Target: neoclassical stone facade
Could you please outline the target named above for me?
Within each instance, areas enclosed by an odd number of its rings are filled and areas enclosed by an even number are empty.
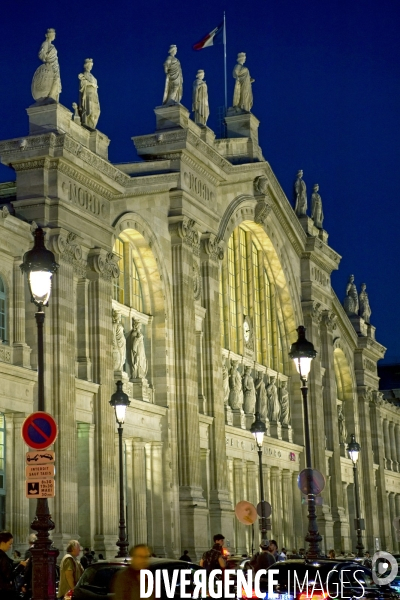
[[[304,467],[302,405],[299,380],[287,355],[298,325],[303,324],[318,353],[311,370],[309,395],[313,463],[327,478],[317,516],[324,548],[349,551],[355,548],[353,470],[344,448],[353,431],[362,447],[360,462],[361,504],[366,523],[365,548],[399,550],[391,520],[400,514],[400,411],[378,392],[377,364],[386,350],[375,340],[375,328],[356,315],[347,315],[332,289],[329,275],[339,266],[340,256],[327,244],[328,234],[304,214],[297,216],[259,147],[256,116],[233,109],[226,118],[228,138],[218,139],[208,127],[196,125],[180,103],[156,107],[156,132],[132,138],[142,162],[114,165],[107,160],[109,139],[102,132],[86,128],[62,104],[41,102],[28,107],[29,131],[25,137],[0,142],[0,160],[14,171],[17,181],[0,185],[0,323],[3,342],[0,348],[0,487],[3,524],[14,532],[16,547],[25,546],[35,506],[24,494],[24,444],[20,436],[21,423],[36,406],[37,359],[35,314],[19,267],[23,255],[32,245],[32,232],[38,223],[46,229],[46,242],[59,264],[45,321],[46,406],[60,424],[56,446],[56,495],[50,506],[56,526],[53,539],[61,550],[72,537],[108,556],[114,556],[118,522],[117,441],[114,413],[108,402],[119,378],[131,399],[124,427],[127,523],[130,543],[149,542],[157,555],[177,556],[186,548],[192,558],[199,558],[216,532],[222,531],[232,551],[242,552],[251,550],[251,529],[238,522],[233,511],[238,501],[259,502],[257,452],[249,428],[254,419],[255,398],[259,396],[268,431],[264,445],[264,495],[272,505],[272,536],[287,548],[303,546],[307,520],[297,483],[298,472]]]

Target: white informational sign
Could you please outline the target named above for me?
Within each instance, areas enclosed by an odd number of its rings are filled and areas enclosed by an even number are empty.
[[[50,478],[46,478],[48,479],[30,480],[26,481],[26,498],[50,498],[55,496],[55,490],[54,479]]]
[[[54,464],[36,464],[32,465],[26,465],[26,479],[30,480],[31,479],[41,479],[50,478],[54,477],[55,473],[55,468]]]

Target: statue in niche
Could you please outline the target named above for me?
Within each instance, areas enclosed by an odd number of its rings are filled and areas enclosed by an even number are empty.
[[[348,315],[358,314],[359,304],[358,298],[358,294],[356,286],[354,283],[354,275],[350,275],[346,288],[346,296],[344,300],[343,305],[345,310]]]
[[[223,389],[224,405],[228,405],[229,396],[230,392],[229,379],[229,374],[225,361],[224,356],[222,359],[222,365],[223,385]]]
[[[116,310],[112,310],[113,328],[113,367],[114,371],[123,371],[126,360],[126,340],[124,332],[124,328],[121,319],[121,313]]]
[[[165,87],[163,99],[163,104],[170,104],[179,103],[183,94],[183,77],[180,62],[176,57],[177,51],[177,45],[171,45],[169,49],[169,55],[164,64],[164,69],[166,76]]]
[[[131,373],[131,378],[134,379],[145,378],[148,370],[148,364],[145,352],[144,341],[144,337],[141,328],[141,323],[137,320],[133,318],[132,321],[132,329],[129,335],[130,339],[130,351]]]
[[[278,397],[278,390],[276,384],[275,385],[276,377],[271,375],[268,385],[266,387],[267,401],[267,405],[268,417],[269,421],[275,423],[279,422],[280,416],[280,405]]]
[[[41,46],[38,54],[39,58],[44,64],[37,69],[33,77],[31,89],[32,95],[35,101],[44,100],[52,100],[58,103],[61,90],[61,85],[60,70],[58,60],[57,51],[53,43],[56,36],[55,29],[51,28],[46,31],[45,40]]]
[[[265,422],[267,415],[267,398],[266,389],[265,385],[262,371],[257,371],[257,378],[255,382],[256,404],[256,410],[258,409],[261,420]]]
[[[368,325],[370,322],[371,311],[369,301],[368,294],[366,291],[366,284],[362,282],[361,286],[361,290],[358,298],[359,300],[359,314],[365,321]]]
[[[233,76],[235,80],[234,94],[233,97],[233,107],[240,109],[247,112],[250,112],[253,105],[253,101],[252,84],[255,80],[250,76],[249,69],[243,66],[246,60],[246,54],[242,52],[237,54],[237,63],[234,68],[233,72]]]
[[[192,101],[192,110],[194,113],[194,120],[196,124],[205,126],[207,122],[209,115],[208,88],[204,78],[205,74],[204,70],[198,70],[196,77],[196,79],[193,84]]]
[[[100,114],[100,107],[98,95],[98,87],[96,78],[92,75],[91,71],[93,66],[93,59],[87,58],[84,64],[84,72],[78,75],[80,81],[79,98],[79,112],[81,120],[81,124],[91,129],[96,129]]]
[[[229,400],[229,404],[232,409],[242,409],[243,403],[243,396],[242,381],[240,373],[238,370],[239,361],[235,360],[231,360],[231,366],[229,376],[229,383],[230,389]]]
[[[346,444],[347,438],[348,436],[345,421],[345,417],[344,415],[342,405],[338,406],[338,416],[339,438],[339,442],[342,444]]]
[[[312,203],[311,214],[311,219],[313,219],[314,223],[317,228],[322,229],[322,225],[324,217],[322,207],[322,200],[320,194],[318,193],[319,189],[319,185],[315,184],[313,187],[313,193],[311,199]]]
[[[280,419],[281,425],[286,426],[290,426],[290,410],[289,393],[287,387],[287,381],[282,381],[280,389]]]
[[[244,411],[247,414],[254,414],[255,408],[256,399],[254,383],[253,377],[251,375],[251,367],[247,366],[244,368],[244,372],[242,380]]]
[[[307,211],[307,198],[306,185],[303,179],[303,171],[299,170],[297,174],[297,178],[294,185],[295,199],[296,197],[295,208],[295,212],[297,216],[301,216],[306,215]]]

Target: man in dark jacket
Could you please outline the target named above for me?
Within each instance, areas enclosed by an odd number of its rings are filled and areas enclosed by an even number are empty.
[[[17,600],[17,594],[14,581],[16,575],[23,570],[27,563],[26,561],[22,561],[15,567],[14,562],[6,553],[11,549],[13,542],[13,535],[9,532],[4,531],[0,533],[0,594],[1,600]]]
[[[184,552],[182,556],[181,556],[179,560],[188,562],[192,562],[190,556],[188,554],[188,550],[184,550]]]
[[[138,544],[130,549],[131,565],[119,571],[114,578],[112,584],[112,590],[114,593],[114,600],[140,600],[140,571],[143,569],[147,569],[149,565],[149,560],[151,553],[150,548],[144,544]],[[154,600],[154,595],[152,594],[149,600]]]
[[[260,544],[261,552],[254,554],[251,560],[250,564],[253,570],[254,574],[261,569],[267,569],[276,562],[275,558],[269,550],[269,546],[265,544]]]
[[[225,538],[222,534],[216,534],[213,538],[214,544],[212,548],[208,551],[203,554],[202,558],[199,563],[201,567],[206,569],[209,572],[215,569],[224,569],[226,566],[226,562],[223,556],[223,546]]]

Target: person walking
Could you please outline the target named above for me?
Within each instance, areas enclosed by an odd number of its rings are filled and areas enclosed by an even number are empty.
[[[77,560],[81,550],[79,542],[75,540],[71,540],[67,547],[65,556],[62,559],[60,565],[60,578],[57,598],[63,598],[68,591],[74,589],[79,579],[83,572],[83,567]]]
[[[205,568],[209,572],[215,569],[224,569],[226,566],[226,562],[223,556],[222,551],[225,537],[221,534],[216,534],[213,538],[214,543],[212,548],[204,553],[200,562],[200,567]]]
[[[183,554],[180,558],[179,560],[188,562],[192,562],[190,556],[188,554],[188,550],[184,550]]]
[[[260,544],[261,551],[254,554],[250,561],[250,565],[253,570],[255,576],[258,570],[263,569],[267,569],[276,562],[275,558],[269,550],[269,545],[265,544]]]
[[[118,571],[111,583],[111,588],[114,595],[114,600],[140,600],[140,570],[148,568],[151,552],[149,547],[144,544],[139,544],[132,547],[129,552],[131,559],[130,566],[127,567]],[[152,594],[149,600],[154,600],[154,594]]]
[[[328,553],[328,558],[330,559],[334,559],[336,558],[336,554],[334,549],[330,549]]]
[[[270,540],[269,543],[268,549],[270,553],[274,556],[276,562],[280,561],[281,559],[279,558],[278,547],[277,542],[274,540]]]
[[[92,564],[93,560],[93,557],[91,552],[89,548],[85,547],[87,548],[84,548],[83,555],[80,560],[81,566],[82,564],[83,569],[85,569]]]
[[[14,561],[6,553],[11,549],[13,542],[13,536],[9,531],[0,532],[0,596],[1,600],[16,600],[18,599],[15,582],[15,578],[23,569],[27,563],[26,561],[21,561],[15,566]]]

